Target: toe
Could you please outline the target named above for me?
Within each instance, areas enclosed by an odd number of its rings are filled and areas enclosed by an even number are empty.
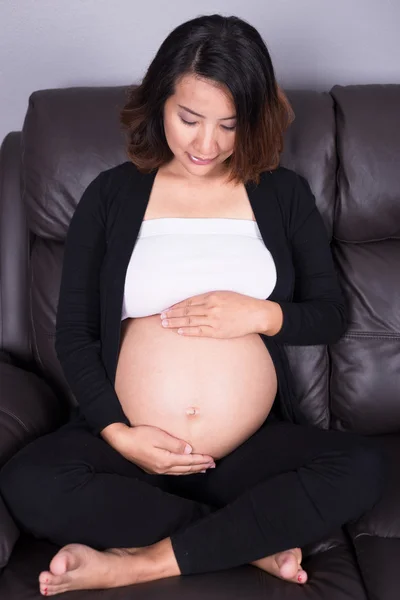
[[[40,573],[39,578],[39,583],[42,584],[48,584],[54,576],[51,572],[48,571],[44,571]]]
[[[79,544],[69,544],[61,549],[53,558],[50,564],[50,571],[55,575],[62,575],[77,568],[80,564],[82,559],[82,550],[84,553],[87,547]]]
[[[299,569],[299,570],[296,576],[297,578],[298,583],[305,584],[308,578],[308,577],[307,573],[302,569]]]
[[[70,582],[70,578],[67,573],[63,575],[52,575],[48,578],[48,582],[41,583],[41,585],[45,587],[54,586],[66,585]]]
[[[69,551],[62,550],[54,556],[50,564],[50,570],[53,575],[61,575],[65,574],[68,568],[69,556]]]
[[[298,571],[299,566],[298,563],[297,558],[293,552],[287,551],[280,554],[276,556],[276,562],[279,568],[280,573],[282,577],[286,579],[290,579],[295,577]]]
[[[69,589],[65,586],[61,585],[53,586],[55,585],[49,585],[46,587],[41,587],[40,591],[43,596],[46,597],[52,596],[66,592]]]

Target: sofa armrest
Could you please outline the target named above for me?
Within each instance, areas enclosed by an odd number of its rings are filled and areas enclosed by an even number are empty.
[[[46,382],[35,374],[8,362],[0,361],[0,468],[20,449],[34,439],[59,427],[66,419],[67,410]]]
[[[11,132],[4,139],[0,148],[0,263],[1,285],[0,320],[0,349],[5,350],[24,361],[29,362],[32,358],[29,330],[29,231],[27,223],[25,207],[21,191],[21,168],[22,136],[21,132]]]
[[[36,375],[10,362],[7,354],[1,351],[0,370],[0,468],[20,449],[34,439],[57,428],[62,423],[65,411],[48,385]],[[19,535],[19,530],[0,496],[0,571],[4,568],[7,564]]]

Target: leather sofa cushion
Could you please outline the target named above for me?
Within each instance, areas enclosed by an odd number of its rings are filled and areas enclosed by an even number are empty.
[[[18,450],[39,436],[54,430],[67,419],[67,412],[64,406],[57,398],[47,383],[36,375],[10,363],[0,362],[0,386],[1,390],[0,401],[0,467],[4,465]]]
[[[1,497],[0,498],[0,570],[6,566],[8,562],[14,547],[19,537],[19,531],[7,509]]]
[[[400,153],[398,133],[400,126],[400,85],[335,86],[331,92],[336,104],[337,126],[337,147],[339,166],[337,177],[338,189],[333,228],[333,253],[348,310],[348,329],[337,344],[330,347],[331,369],[330,403],[332,428],[370,435],[399,432],[400,423],[400,405],[398,400],[400,383],[399,331],[400,327],[400,297],[398,291],[400,252],[400,213],[398,168]]]

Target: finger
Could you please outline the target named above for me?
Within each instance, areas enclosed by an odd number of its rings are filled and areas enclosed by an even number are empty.
[[[176,477],[181,476],[186,476],[196,474],[203,474],[207,472],[207,470],[201,470],[203,471],[195,472],[177,473],[171,473],[169,472],[165,473],[165,475],[176,476]]]
[[[214,459],[208,455],[199,454],[181,455],[183,454],[168,453],[169,455],[167,461],[170,464],[176,466],[189,467],[193,465],[206,464],[213,463]]]
[[[161,319],[164,320],[166,319],[181,318],[192,316],[207,316],[207,308],[205,304],[199,304],[194,306],[189,306],[182,308],[172,308],[164,311],[160,313]]]
[[[216,338],[220,337],[224,337],[221,331],[216,331],[213,327],[209,326],[200,326],[198,327],[181,327],[176,330],[178,334],[188,336],[205,337]]]
[[[163,327],[167,328],[190,327],[197,327],[206,325],[210,322],[208,318],[204,315],[202,316],[181,316],[170,318],[164,319],[161,323]]]
[[[158,435],[154,443],[153,441],[154,447],[168,453],[168,454],[191,455],[192,447],[185,441],[181,439],[175,437],[169,434],[161,429],[158,429]]]
[[[201,337],[201,327],[195,328],[194,327],[190,328],[183,328],[181,327],[177,329],[177,333],[180,335],[191,336]]]
[[[209,462],[201,464],[193,465],[185,467],[181,466],[176,466],[172,467],[169,469],[167,474],[184,474],[201,472],[210,468],[210,464]]]
[[[195,305],[204,303],[208,297],[210,293],[207,293],[203,294],[197,295],[180,302],[173,305],[169,308],[177,308]]]

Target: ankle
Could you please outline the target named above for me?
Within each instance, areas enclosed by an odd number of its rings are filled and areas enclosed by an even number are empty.
[[[143,549],[145,554],[151,563],[155,573],[161,577],[169,577],[181,575],[181,573],[173,550],[170,538],[166,538],[156,543]]]

